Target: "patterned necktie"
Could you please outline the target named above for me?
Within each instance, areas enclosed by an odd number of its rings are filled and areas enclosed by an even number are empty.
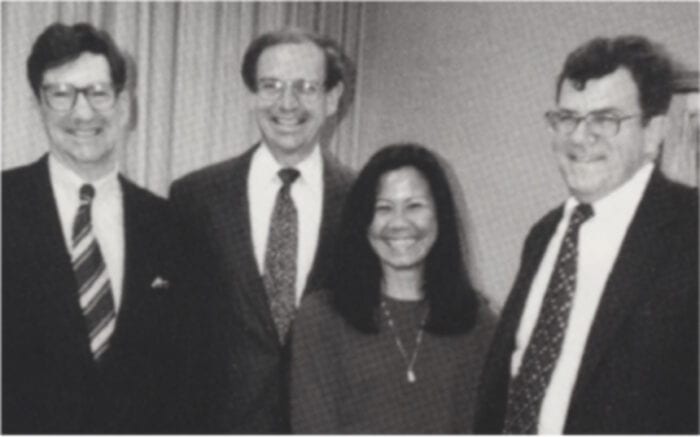
[[[271,218],[265,257],[263,280],[269,300],[272,315],[276,325],[280,343],[284,344],[286,334],[293,318],[295,309],[295,296],[298,219],[297,218],[297,211],[290,194],[291,185],[299,177],[299,171],[292,168],[284,168],[277,172],[283,184],[278,192]]]
[[[508,434],[532,434],[537,432],[538,419],[543,398],[561,349],[576,286],[576,276],[578,233],[581,224],[594,214],[589,204],[579,204],[574,210],[559,250],[558,256],[543,300],[538,319],[523,357],[518,374],[510,382],[506,415],[503,433]]]
[[[85,184],[80,189],[80,205],[74,222],[72,240],[73,247],[72,254],[72,261],[79,292],[79,302],[85,318],[92,352],[95,360],[99,360],[108,349],[110,337],[115,328],[116,316],[111,286],[106,268],[99,246],[92,230],[91,217],[91,206],[95,191],[93,185]]]

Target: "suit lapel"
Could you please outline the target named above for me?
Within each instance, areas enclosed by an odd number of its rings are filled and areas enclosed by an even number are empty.
[[[43,272],[37,279],[37,289],[41,290],[47,301],[56,307],[53,313],[57,320],[63,321],[70,331],[74,331],[75,337],[79,341],[86,356],[92,356],[89,347],[88,336],[78,299],[77,286],[69,253],[65,243],[55,200],[49,177],[47,155],[34,165],[33,173],[29,175],[28,181],[31,191],[27,193],[27,198],[36,200],[26,203],[27,211],[26,218],[35,223],[30,227],[33,231],[32,240],[27,243],[32,247],[41,248],[40,253],[35,260],[38,264],[38,271]]]
[[[214,245],[218,258],[222,264],[219,270],[224,273],[223,281],[225,290],[235,290],[234,297],[238,297],[242,300],[232,302],[235,307],[244,306],[235,310],[247,316],[257,316],[267,331],[276,338],[276,332],[263,282],[255,260],[250,223],[247,180],[252,156],[257,147],[255,146],[238,159],[233,161],[231,166],[217,182],[210,205],[213,232],[210,238]],[[252,309],[252,313],[247,313],[248,309]]]
[[[523,252],[520,269],[513,288],[512,294],[509,298],[501,318],[505,322],[504,332],[508,333],[508,357],[512,352],[515,346],[515,337],[529,292],[535,275],[540,265],[549,242],[563,214],[563,207],[560,207],[547,215],[534,231]]]
[[[624,322],[626,318],[644,298],[644,294],[648,291],[655,272],[648,266],[657,264],[651,257],[657,258],[667,256],[666,239],[660,236],[664,228],[671,224],[673,216],[673,207],[669,205],[664,186],[666,182],[657,170],[653,174],[645,193],[631,222],[604,290],[586,345],[578,376],[572,397],[572,406],[581,390],[586,386],[597,365],[615,337],[615,332]]]
[[[551,212],[537,224],[531,230],[525,242],[521,257],[520,266],[511,292],[501,313],[498,326],[488,353],[487,361],[483,369],[482,380],[479,390],[480,403],[477,418],[477,431],[481,433],[497,433],[502,431],[506,410],[508,387],[510,379],[510,367],[511,359],[515,346],[515,340],[527,297],[529,293],[533,279],[541,262],[543,255],[561,217],[564,208],[560,208]]]
[[[143,204],[135,187],[130,184],[121,174],[119,179],[123,200],[124,248],[124,275],[122,289],[122,300],[117,317],[116,330],[114,334],[114,343],[119,344],[123,336],[129,333],[124,329],[134,325],[129,322],[133,315],[138,313],[138,309],[144,300],[142,294],[148,290],[150,285],[148,281],[152,279],[149,267],[153,261],[148,247],[149,235],[157,225],[151,222],[151,217],[148,206]]]

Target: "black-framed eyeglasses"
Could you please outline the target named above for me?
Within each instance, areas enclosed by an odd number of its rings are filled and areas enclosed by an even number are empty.
[[[307,98],[314,98],[319,96],[323,90],[323,85],[321,82],[301,79],[290,81],[285,81],[274,78],[262,78],[257,80],[257,94],[266,99],[274,100],[279,98],[285,89],[290,86],[296,96]]]
[[[581,122],[585,122],[587,128],[590,133],[598,137],[609,138],[613,137],[619,133],[620,127],[622,122],[633,118],[639,117],[643,114],[618,115],[607,112],[592,112],[582,116],[576,115],[570,112],[553,110],[545,112],[545,118],[552,130],[559,135],[567,136],[572,134],[578,127]]]
[[[112,84],[104,83],[98,83],[83,87],[76,87],[70,84],[60,83],[58,84],[46,84],[42,85],[42,94],[48,107],[56,111],[66,112],[73,109],[77,100],[78,94],[83,94],[92,108],[97,111],[107,111],[114,107],[116,100],[116,91]]]

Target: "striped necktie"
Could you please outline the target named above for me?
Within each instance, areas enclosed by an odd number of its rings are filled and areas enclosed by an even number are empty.
[[[297,211],[290,193],[292,183],[297,179],[300,174],[298,170],[291,168],[282,168],[278,174],[283,183],[277,195],[270,222],[269,232],[266,250],[263,280],[270,302],[271,312],[277,329],[280,342],[284,344],[286,335],[294,315],[295,309],[295,295],[298,222]]]
[[[522,360],[518,374],[510,382],[508,394],[507,409],[503,434],[530,434],[537,433],[538,420],[543,399],[561,350],[576,286],[576,272],[578,253],[578,232],[581,225],[594,214],[592,208],[589,204],[579,204],[573,212],[559,250],[558,256],[545,294],[538,318]]]
[[[116,317],[115,308],[110,281],[98,243],[93,232],[91,218],[91,207],[95,192],[94,186],[85,183],[80,189],[80,203],[73,227],[72,244],[72,262],[78,288],[80,306],[84,315],[90,343],[90,347],[94,357],[98,361],[108,349],[110,337],[115,328]]]

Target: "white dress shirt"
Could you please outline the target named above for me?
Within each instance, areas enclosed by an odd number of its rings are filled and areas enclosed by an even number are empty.
[[[95,189],[95,196],[92,203],[91,214],[93,232],[98,243],[106,266],[112,288],[113,296],[115,303],[115,310],[119,310],[122,297],[122,288],[124,272],[124,239],[123,208],[121,187],[117,177],[117,169],[98,180],[90,183]],[[80,187],[88,182],[84,181],[71,170],[50,154],[48,161],[50,180],[57,207],[64,239],[68,254],[72,253],[72,229],[80,203],[79,194]]]
[[[319,147],[317,144],[309,156],[294,167],[301,173],[291,186],[291,196],[297,210],[298,225],[297,268],[295,289],[296,305],[299,305],[304,288],[315,257],[320,229],[323,199],[323,161]],[[248,196],[250,220],[254,250],[259,272],[264,273],[265,254],[271,218],[277,194],[282,184],[277,172],[283,168],[274,158],[264,142],[253,154],[248,175]]]
[[[607,280],[618,254],[620,246],[650,178],[654,165],[650,163],[640,168],[632,178],[609,195],[592,204],[594,215],[581,226],[579,233],[576,288],[560,355],[555,365],[549,385],[546,390],[539,416],[538,434],[562,434],[573,390],[589,333]],[[511,377],[517,374],[527,345],[537,320],[547,286],[571,215],[578,202],[570,197],[565,204],[564,213],[548,245],[531,287],[516,336],[516,346],[511,359]]]

